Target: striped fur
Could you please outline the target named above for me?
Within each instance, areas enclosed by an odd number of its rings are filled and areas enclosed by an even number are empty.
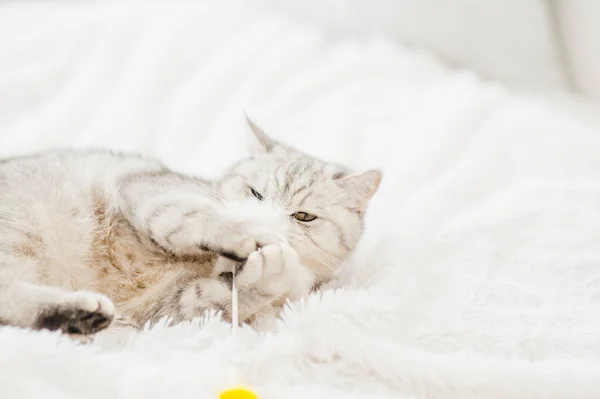
[[[211,182],[173,172],[156,161],[136,156],[99,151],[89,152],[63,151],[7,160],[0,163],[0,320],[5,324],[42,329],[57,329],[73,335],[89,335],[107,327],[115,320],[140,325],[169,315],[175,322],[199,316],[208,309],[219,309],[227,320],[230,316],[232,268],[236,268],[241,320],[257,324],[275,318],[286,298],[298,298],[335,276],[338,267],[356,245],[362,232],[366,204],[378,187],[382,175],[377,170],[354,175],[343,167],[318,160],[274,141],[250,123],[256,143],[252,156],[238,163],[220,180]],[[314,221],[300,221],[294,217],[298,211],[317,216]]]

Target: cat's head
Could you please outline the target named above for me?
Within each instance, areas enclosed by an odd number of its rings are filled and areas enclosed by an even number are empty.
[[[343,166],[319,160],[272,139],[248,119],[252,138],[251,156],[235,165],[219,183],[219,193],[225,200],[235,202],[251,221],[276,231],[287,239],[298,255],[303,264],[312,268],[322,281],[326,281],[334,274],[340,264],[355,247],[362,233],[365,212],[369,201],[378,189],[383,175],[377,170],[356,173]]]

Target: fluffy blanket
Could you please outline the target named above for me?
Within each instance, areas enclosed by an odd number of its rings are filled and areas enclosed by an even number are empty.
[[[600,134],[595,124],[563,105],[481,81],[466,71],[451,71],[430,56],[377,39],[333,39],[313,28],[300,26],[277,15],[250,9],[245,2],[208,1],[132,4],[73,2],[50,3],[4,2],[0,5],[0,155],[12,155],[59,147],[101,147],[138,151],[160,158],[176,169],[212,177],[244,154],[243,110],[252,114],[271,135],[305,151],[358,168],[381,167],[385,173],[383,185],[373,201],[363,242],[334,284],[303,302],[289,304],[275,332],[260,334],[246,328],[232,341],[229,326],[214,315],[175,327],[160,326],[132,335],[106,334],[89,346],[77,345],[55,334],[0,327],[0,398],[214,398],[225,388],[240,385],[251,387],[262,398],[595,398],[600,396]]]

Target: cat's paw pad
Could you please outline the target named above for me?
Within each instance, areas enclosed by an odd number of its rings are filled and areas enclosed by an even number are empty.
[[[115,315],[115,309],[110,299],[100,294],[84,292],[76,292],[66,295],[62,301],[47,307],[40,312],[35,323],[35,327],[39,329],[58,330],[71,335],[88,335],[93,334],[106,328],[112,323]]]

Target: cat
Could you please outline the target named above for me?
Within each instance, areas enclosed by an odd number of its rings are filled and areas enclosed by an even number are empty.
[[[119,322],[138,326],[154,323],[167,315],[175,323],[201,316],[208,309],[219,311],[225,320],[231,321],[231,299],[233,277],[239,293],[239,321],[253,326],[276,318],[286,300],[301,298],[333,278],[339,266],[356,246],[362,233],[367,204],[378,189],[383,175],[377,169],[355,174],[343,166],[322,161],[274,140],[248,119],[253,144],[251,156],[234,165],[221,179],[213,182],[173,172],[157,161],[139,156],[102,151],[56,151],[0,161],[0,324],[36,329],[58,330],[72,336],[89,336]]]

